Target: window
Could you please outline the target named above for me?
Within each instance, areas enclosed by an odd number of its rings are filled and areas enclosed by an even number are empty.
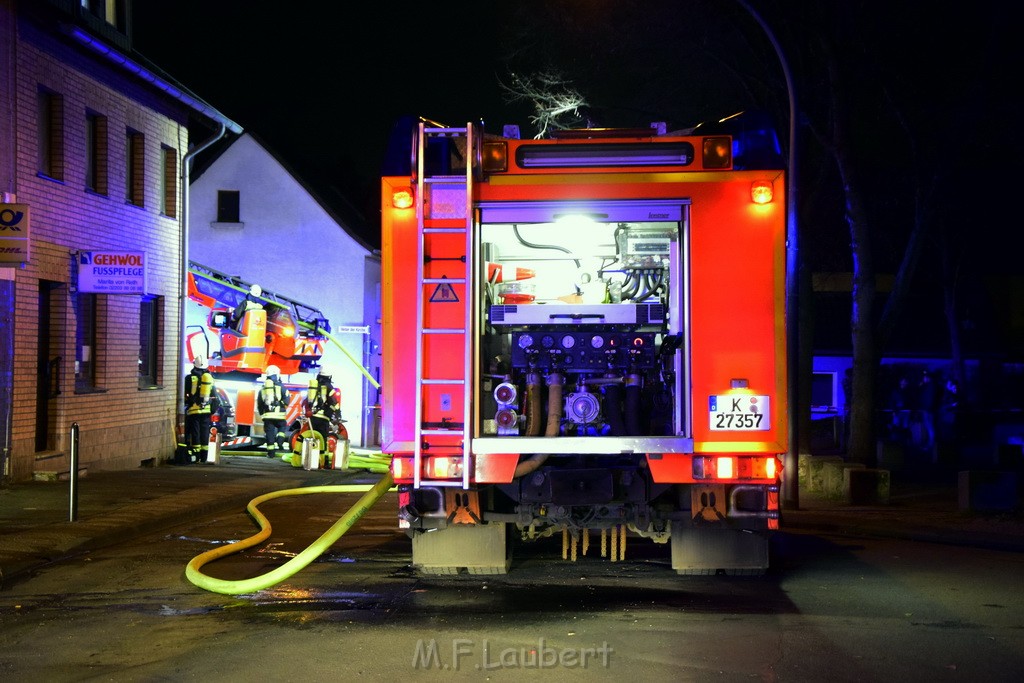
[[[75,386],[75,392],[86,392],[94,390],[96,386],[96,338],[97,298],[96,294],[79,293],[75,294],[76,327]]]
[[[835,410],[838,405],[837,394],[837,373],[833,372],[812,372],[811,405],[811,410]]]
[[[107,142],[107,117],[92,112],[86,112],[86,189],[99,194],[106,195],[108,191],[107,180],[108,157]]]
[[[161,203],[161,214],[175,219],[177,213],[177,187],[178,167],[177,150],[162,145]]]
[[[161,330],[160,321],[162,317],[163,301],[162,297],[156,296],[144,296],[140,304],[138,385],[140,389],[154,388],[159,386],[159,364],[160,354]]]
[[[126,149],[126,198],[129,203],[140,207],[144,205],[144,135],[129,128],[127,132]]]
[[[228,223],[240,223],[240,191],[220,190],[218,193],[217,216],[217,222]]]
[[[100,19],[114,27],[119,28],[123,26],[125,13],[124,4],[124,0],[80,0],[81,7]]]
[[[63,180],[64,170],[63,121],[63,100],[62,96],[42,88],[38,94],[38,170],[41,175],[57,180]]]

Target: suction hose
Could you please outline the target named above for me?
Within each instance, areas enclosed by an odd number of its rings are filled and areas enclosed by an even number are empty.
[[[634,436],[642,434],[641,423],[641,394],[642,390],[641,381],[641,377],[637,374],[631,373],[625,377],[625,425],[626,435]]]
[[[394,480],[389,471],[376,485],[341,485],[310,487],[282,490],[260,496],[250,501],[247,510],[261,528],[258,533],[246,539],[202,553],[191,560],[186,568],[186,576],[191,583],[208,591],[230,595],[238,595],[250,593],[274,586],[295,574],[325,552],[343,535],[392,487]],[[321,493],[348,493],[363,492],[364,496],[311,545],[284,564],[261,576],[235,581],[218,579],[201,573],[200,568],[209,562],[256,545],[266,540],[273,533],[268,519],[258,510],[258,505],[268,500],[288,496]]]
[[[541,420],[542,401],[541,390],[541,377],[539,373],[530,371],[526,378],[526,419],[525,436],[539,436],[542,432],[543,424]]]
[[[615,436],[622,436],[627,434],[624,421],[622,404],[623,392],[622,382],[621,378],[617,378],[617,381],[608,383],[604,388],[604,403],[603,401],[604,412],[609,428],[610,435]]]
[[[558,436],[561,419],[562,398],[563,394],[562,390],[564,379],[560,373],[553,372],[547,377],[548,389],[548,409],[546,427],[544,437],[551,437]],[[547,460],[550,454],[542,453],[537,453],[518,463],[512,478],[519,478],[536,470]]]

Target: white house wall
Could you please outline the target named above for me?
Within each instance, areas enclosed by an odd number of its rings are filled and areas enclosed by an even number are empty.
[[[366,282],[380,282],[380,260],[338,224],[277,159],[247,133],[234,142],[192,184],[189,202],[190,237],[189,242],[190,260],[253,283],[321,310],[330,322],[336,340],[377,378],[379,359],[369,363],[364,358],[366,338],[361,334],[336,332],[346,326],[369,326],[379,340],[378,313],[366,307],[375,297],[366,295]],[[322,364],[333,368],[335,385],[341,388],[343,416],[353,444],[365,444],[364,425],[376,395],[365,382],[361,369],[330,342]],[[218,191],[239,191],[240,224],[217,224]],[[297,375],[288,379],[297,382],[307,381],[308,376]]]

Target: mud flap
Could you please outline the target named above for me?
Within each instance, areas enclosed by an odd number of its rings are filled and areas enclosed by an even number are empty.
[[[506,574],[510,565],[510,556],[505,522],[473,525],[458,524],[432,531],[415,534],[412,539],[412,562],[414,567],[425,574],[457,574],[463,568],[470,574],[491,575]]]
[[[714,575],[721,572],[730,575],[762,575],[767,571],[769,563],[769,539],[765,532],[739,530],[720,527],[687,526],[682,524],[673,524],[671,534],[672,567],[677,573],[685,575]]]

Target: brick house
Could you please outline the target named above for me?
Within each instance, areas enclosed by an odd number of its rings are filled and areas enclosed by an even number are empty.
[[[240,133],[242,129],[131,50],[130,0],[40,0],[33,2],[0,1],[0,93],[4,106],[0,121],[0,217],[6,226],[24,215],[16,233],[6,230],[0,238],[27,235],[27,239],[0,244],[0,439],[3,481],[25,480],[40,472],[68,472],[73,435],[77,435],[78,466],[96,469],[124,469],[162,462],[173,454],[181,378],[179,327],[188,166],[193,155],[228,131]],[[190,143],[190,127],[198,134],[198,147]]]

